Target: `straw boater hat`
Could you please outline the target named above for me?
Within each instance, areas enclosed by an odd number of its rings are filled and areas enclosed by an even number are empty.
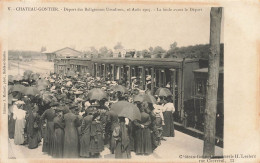
[[[84,93],[81,91],[77,90],[73,93],[77,95]]]
[[[151,75],[147,75],[146,80],[151,80]]]

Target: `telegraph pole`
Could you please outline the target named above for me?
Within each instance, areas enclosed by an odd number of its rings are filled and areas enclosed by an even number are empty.
[[[216,115],[217,99],[218,83],[219,73],[220,51],[220,38],[221,28],[222,8],[220,7],[213,7],[211,8],[210,17],[210,44],[209,65],[208,73],[207,92],[206,96],[205,117],[204,135],[204,139],[203,156],[207,158],[208,158],[215,155],[215,145]]]

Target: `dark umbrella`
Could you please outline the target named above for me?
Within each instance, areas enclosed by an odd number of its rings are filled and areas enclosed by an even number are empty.
[[[26,88],[24,85],[18,84],[16,85],[14,85],[12,89],[12,92],[17,92],[15,91],[19,92],[24,93]]]
[[[133,98],[134,101],[137,102],[146,102],[154,104],[157,104],[157,102],[155,98],[151,95],[145,94],[137,94],[139,95],[135,95]]]
[[[41,79],[37,81],[37,85],[40,86],[46,87],[51,83],[49,81],[44,79]]]
[[[107,99],[107,93],[104,91],[98,88],[94,88],[92,89],[88,92],[87,97],[89,100],[98,100]]]
[[[39,91],[44,90],[48,87],[46,86],[38,85],[37,88]]]
[[[110,89],[116,92],[118,91],[122,93],[123,94],[128,93],[128,92],[127,88],[121,85],[116,85],[114,86]]]
[[[24,70],[23,77],[25,80],[29,80],[30,77],[33,72],[34,71],[29,70],[26,70],[25,72]]]
[[[23,94],[29,95],[33,95],[34,96],[38,94],[39,95],[40,95],[40,91],[35,87],[26,87],[25,93]]]
[[[141,120],[141,114],[138,107],[133,104],[126,101],[121,101],[117,102],[113,104],[112,103],[111,110],[112,110],[116,113],[117,113],[119,117],[124,117],[128,118],[133,121],[134,120]]]
[[[38,80],[40,75],[36,73],[34,73],[30,75],[30,80]]]
[[[172,94],[170,90],[166,88],[158,88],[155,93],[155,95],[167,97],[167,96],[171,96]]]

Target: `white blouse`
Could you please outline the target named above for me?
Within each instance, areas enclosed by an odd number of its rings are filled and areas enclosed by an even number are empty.
[[[175,108],[173,103],[168,103],[166,104],[165,104],[163,108],[163,112],[168,111],[172,111],[173,114],[175,112]]]

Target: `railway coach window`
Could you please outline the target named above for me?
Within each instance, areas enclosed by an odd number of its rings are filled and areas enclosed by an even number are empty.
[[[195,90],[196,95],[202,95],[202,96],[206,95],[206,80],[201,79],[197,79]]]

